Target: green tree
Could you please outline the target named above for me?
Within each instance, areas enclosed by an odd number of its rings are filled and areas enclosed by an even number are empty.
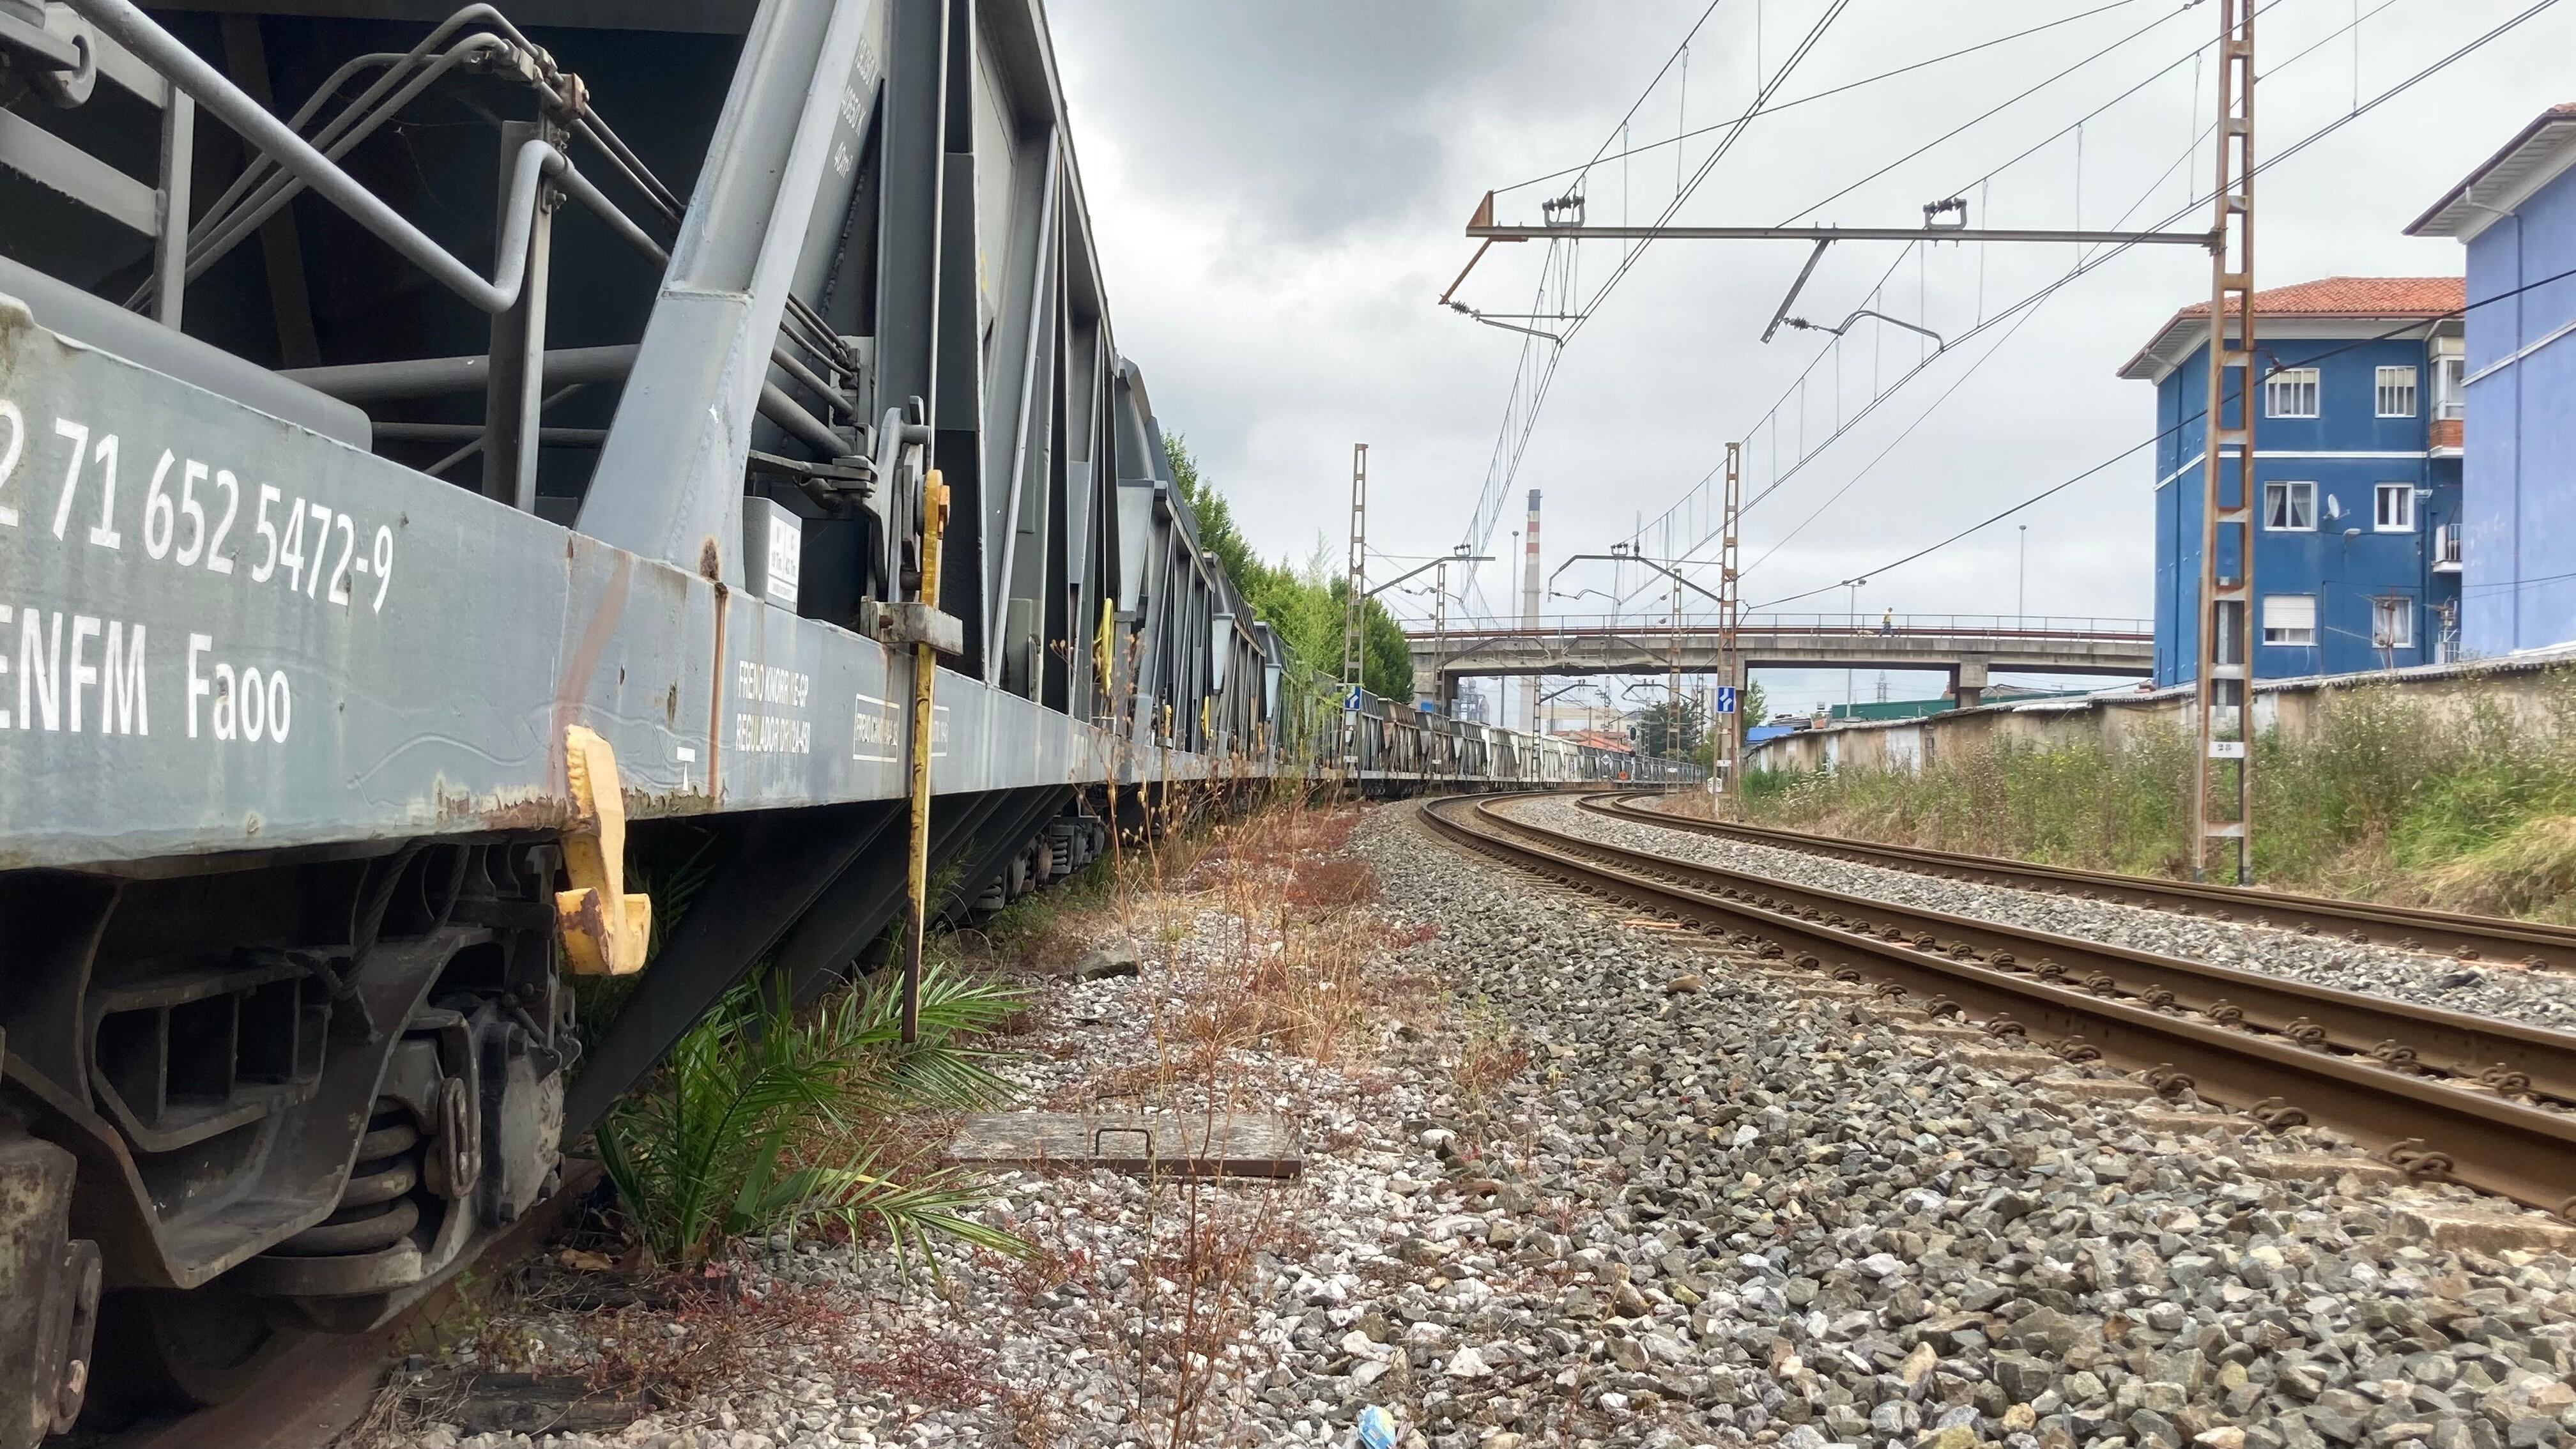
[[[1215,554],[1257,617],[1271,624],[1294,657],[1317,676],[1338,680],[1346,634],[1346,579],[1331,571],[1328,551],[1321,542],[1302,572],[1284,558],[1274,565],[1260,559],[1234,523],[1229,502],[1200,469],[1181,434],[1165,434],[1164,447],[1175,480],[1196,521],[1200,546]],[[1376,599],[1364,606],[1362,683],[1372,692],[1409,707],[1414,693],[1409,649],[1401,627]]]
[[[1697,702],[1689,699],[1659,701],[1639,712],[1636,729],[1636,743],[1640,755],[1661,758],[1693,758],[1700,747],[1706,724]]]

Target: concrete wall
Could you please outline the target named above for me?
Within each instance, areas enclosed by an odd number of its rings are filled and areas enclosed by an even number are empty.
[[[2576,640],[2576,329],[2576,277],[2541,283],[2576,266],[2576,169],[2559,175],[2471,240],[2467,248],[2468,296],[2503,299],[2470,310],[2467,320],[2467,502],[2463,521],[2466,571],[2463,642],[2469,651],[2498,653]]]
[[[2089,743],[2116,749],[2144,736],[2191,728],[2196,703],[2193,690],[2185,688],[2116,693],[1960,710],[1916,720],[1856,723],[1800,732],[1751,746],[1746,755],[1746,770],[1811,772],[1819,769],[1918,770],[1927,764],[2005,745],[2043,750]],[[2436,666],[2365,675],[2315,676],[2256,684],[2255,728],[2299,739],[2313,737],[2339,701],[2373,685],[2389,685],[2423,709],[2428,730],[2465,726],[2481,705],[2508,709],[2518,729],[2537,731],[2557,728],[2550,701],[2576,663],[2576,645],[2471,664]]]

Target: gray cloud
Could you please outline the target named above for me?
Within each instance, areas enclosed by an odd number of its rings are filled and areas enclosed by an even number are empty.
[[[1320,533],[1338,558],[1352,440],[1373,444],[1372,542],[1389,554],[1429,554],[1458,541],[1483,485],[1518,344],[1431,305],[1473,249],[1459,229],[1481,192],[1590,157],[1704,2],[1653,0],[1618,7],[1475,3],[1254,5],[1175,0],[1056,0],[1052,17],[1121,346],[1147,369],[1165,425],[1187,434],[1264,551],[1303,557]],[[1759,120],[1682,212],[1683,221],[1781,221],[2059,68],[2163,17],[2152,34],[1818,212],[1841,224],[1911,224],[1923,203],[1965,185],[1991,225],[2066,225],[2137,225],[2162,219],[2207,179],[2206,148],[2184,144],[2209,117],[2208,74],[2187,64],[2082,128],[2066,137],[1977,187],[1979,177],[2203,41],[2210,11],[2138,1],[2035,38]],[[1960,345],[1747,517],[1748,601],[1792,595],[1868,569],[2116,454],[2152,430],[2151,391],[2112,372],[2174,308],[2206,293],[2206,259],[2173,249],[2123,256],[2053,297],[1987,357],[2004,328]],[[1570,348],[1491,551],[1507,544],[1520,488],[1545,488],[1550,559],[1602,547],[1680,496],[1741,436],[1754,489],[1800,449],[1795,375],[1819,349],[1812,333],[1755,340],[1804,257],[1796,245],[1665,244],[1650,253]],[[2458,247],[2400,237],[2402,224],[2544,105],[2569,99],[2560,58],[2576,49],[2576,11],[2557,11],[2270,172],[2261,181],[2263,286],[2340,273],[2457,273]],[[2523,6],[2513,0],[2393,5],[2350,40],[2320,40],[2352,17],[2348,5],[2288,0],[2264,16],[2263,152],[2270,155]],[[2032,510],[2028,593],[2033,610],[2143,615],[2150,577],[2148,464],[2139,457]],[[1805,94],[2087,7],[2014,0],[1967,8],[1858,0],[1782,92]],[[1770,69],[1824,0],[1725,0],[1691,55],[1687,97],[1672,77],[1641,107],[1632,142],[1733,114],[1752,93],[1755,16]],[[2066,272],[2070,248],[1949,249],[1900,267],[1880,303],[1952,336]],[[1863,610],[1998,611],[2013,607],[2017,532],[2008,524],[1872,583]],[[1673,190],[1670,148],[1595,169],[1587,183],[1593,220],[1650,216]],[[1829,321],[1864,303],[1898,250],[1844,244],[1827,255],[1798,310]],[[1865,323],[1841,354],[1841,413],[1920,355],[1911,334],[1870,335]],[[1496,247],[1465,294],[1489,310],[1522,311],[1542,248]],[[1833,429],[1835,376],[1824,368],[1804,388],[1805,443]],[[1505,193],[1505,214],[1533,215],[1543,187]],[[1509,582],[1497,567],[1483,577],[1483,601],[1508,605]],[[1750,430],[1787,389],[1778,437]],[[1584,275],[1605,276],[1616,256],[1595,243]]]

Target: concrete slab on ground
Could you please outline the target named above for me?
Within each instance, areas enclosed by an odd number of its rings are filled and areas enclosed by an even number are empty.
[[[1099,1168],[1141,1176],[1292,1178],[1302,1173],[1302,1147],[1292,1127],[1284,1119],[1264,1114],[1075,1113],[1013,1112],[969,1116],[946,1150],[947,1159],[960,1165],[1012,1170],[1050,1167]]]

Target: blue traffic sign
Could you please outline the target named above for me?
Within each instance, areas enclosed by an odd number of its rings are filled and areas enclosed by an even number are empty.
[[[1722,715],[1730,715],[1737,712],[1737,689],[1731,686],[1721,686],[1716,690],[1715,713]]]
[[[1344,708],[1348,711],[1357,711],[1362,707],[1363,691],[1362,686],[1354,685],[1347,690],[1344,700]]]

